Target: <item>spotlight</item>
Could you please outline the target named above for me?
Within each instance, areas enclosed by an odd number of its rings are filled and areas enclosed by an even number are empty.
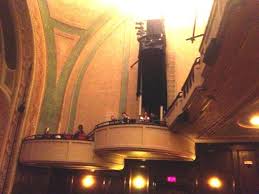
[[[81,182],[83,187],[88,188],[92,187],[95,183],[95,180],[93,176],[89,175],[88,175],[84,177]]]
[[[220,189],[222,186],[222,181],[217,177],[212,177],[208,179],[208,185],[213,189]]]
[[[133,186],[134,188],[139,190],[145,188],[146,184],[146,182],[145,178],[144,178],[141,176],[137,176],[133,178]]]

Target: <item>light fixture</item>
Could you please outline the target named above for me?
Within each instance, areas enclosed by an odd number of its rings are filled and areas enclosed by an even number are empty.
[[[251,117],[249,121],[251,125],[252,124],[254,126],[259,126],[259,115],[255,115]]]
[[[140,190],[144,188],[145,188],[146,184],[147,184],[146,180],[143,176],[137,175],[139,176],[134,177],[132,183],[134,188]]]
[[[208,180],[208,185],[213,189],[220,189],[222,186],[222,181],[217,177],[210,177]]]
[[[241,117],[237,122],[238,125],[243,128],[254,129],[259,129],[259,112],[257,111],[258,112],[247,113],[243,114],[245,115]],[[258,106],[259,108],[259,103]]]
[[[95,180],[93,176],[91,175],[87,175],[84,177],[83,178],[81,182],[83,187],[88,188],[92,187],[95,183]]]
[[[251,160],[246,160],[242,163],[244,163],[244,165],[249,165],[247,166],[253,165],[253,161]]]
[[[183,0],[179,1],[165,0],[160,0],[159,3],[155,0],[101,0],[102,4],[107,6],[113,8],[123,15],[133,18],[137,21],[141,20],[156,19],[165,19],[170,26],[185,26],[183,27],[189,26],[193,24],[194,15],[198,15],[197,26],[206,23],[207,19],[209,16],[211,8],[212,8],[213,0]]]

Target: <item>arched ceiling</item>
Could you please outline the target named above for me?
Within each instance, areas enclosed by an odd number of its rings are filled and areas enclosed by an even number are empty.
[[[168,76],[170,81],[168,85],[169,99],[169,105],[185,80],[195,58],[200,55],[198,51],[201,39],[197,39],[193,44],[185,39],[192,36],[195,16],[197,16],[196,35],[204,33],[212,2],[212,0],[207,1],[195,0],[174,1],[164,0],[159,1],[113,0],[41,0],[33,1],[27,0],[33,12],[39,12],[43,25],[46,48],[46,57],[46,70],[45,91],[42,103],[38,129],[42,130],[45,126],[58,131],[70,131],[79,123],[83,123],[89,131],[97,123],[107,119],[112,114],[117,115],[126,110],[132,115],[137,115],[137,102],[135,97],[137,68],[129,68],[138,58],[138,44],[136,36],[135,22],[141,20],[162,18],[165,22],[165,26],[167,41]]]

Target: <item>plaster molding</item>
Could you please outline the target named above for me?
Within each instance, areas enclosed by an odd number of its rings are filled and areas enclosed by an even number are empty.
[[[11,193],[15,175],[19,151],[22,139],[22,130],[21,126],[24,121],[24,115],[22,111],[18,111],[18,107],[27,100],[28,90],[30,85],[31,79],[31,75],[34,55],[33,48],[32,30],[30,18],[28,13],[28,9],[27,5],[25,1],[15,0],[11,0],[9,1],[13,16],[14,17],[17,40],[18,57],[17,74],[14,90],[12,102],[10,110],[10,119],[8,123],[6,131],[9,132],[5,134],[2,150],[3,149],[1,157],[1,168],[0,191],[4,194]]]

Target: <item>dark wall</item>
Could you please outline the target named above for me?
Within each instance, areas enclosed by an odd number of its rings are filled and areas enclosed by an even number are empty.
[[[5,58],[7,66],[11,69],[16,69],[17,60],[17,56],[16,39],[15,32],[14,19],[12,16],[9,6],[8,1],[0,1],[0,22],[2,23],[3,31],[4,44],[5,54]]]
[[[51,171],[47,168],[43,168],[29,167],[19,165],[17,169],[17,172],[15,180],[15,183],[12,194],[46,194],[48,191],[48,187],[50,176]]]
[[[121,172],[112,171],[106,172],[105,171],[99,172],[91,172],[84,170],[73,170],[57,168],[46,168],[23,166],[19,165],[17,173],[15,183],[12,194],[120,194],[124,193],[124,178]],[[89,189],[82,187],[81,180],[86,175],[93,175],[96,180],[95,186],[93,188]]]
[[[224,194],[255,194],[259,193],[259,144],[254,144],[203,144],[197,145],[197,158],[196,162],[197,164],[198,180],[199,184],[197,188],[199,194],[217,193]],[[222,189],[218,190],[211,190],[208,186],[207,181],[209,176],[217,176],[223,181],[223,185]],[[247,162],[253,164],[246,164]]]

